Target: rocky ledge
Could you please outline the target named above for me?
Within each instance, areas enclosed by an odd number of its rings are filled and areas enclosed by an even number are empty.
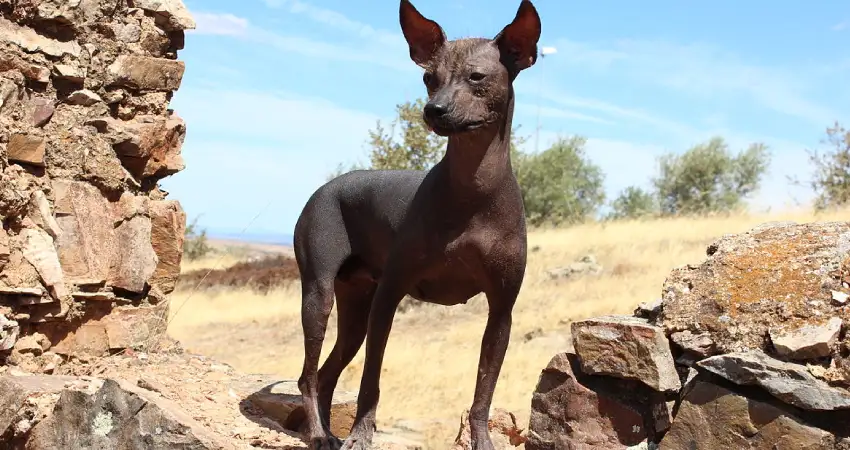
[[[664,283],[661,300],[638,307],[633,316],[599,317],[571,324],[574,349],[555,356],[542,372],[533,399],[526,450],[658,448],[664,450],[769,449],[850,450],[850,342],[845,338],[850,284],[850,222],[804,224],[768,223],[741,234],[725,236],[709,246],[705,262],[674,270]]]

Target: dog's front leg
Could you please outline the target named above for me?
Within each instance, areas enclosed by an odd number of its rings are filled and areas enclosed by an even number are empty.
[[[365,362],[360,385],[356,417],[350,433],[341,450],[366,450],[371,448],[373,434],[375,429],[377,404],[379,400],[379,388],[382,363],[395,312],[406,291],[406,284],[402,282],[399,271],[391,270],[383,275],[376,291],[370,313],[366,341],[366,349]]]

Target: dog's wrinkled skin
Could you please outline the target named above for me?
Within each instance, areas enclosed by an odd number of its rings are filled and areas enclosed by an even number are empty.
[[[448,42],[440,25],[422,16],[408,0],[400,0],[400,22],[413,61],[425,70],[423,81],[430,97],[422,115],[433,132],[449,138],[446,155],[431,171],[354,171],[337,177],[318,189],[307,203],[295,227],[295,251],[302,281],[302,323],[305,341],[305,360],[299,383],[306,414],[305,437],[312,450],[363,450],[371,448],[378,400],[382,360],[396,309],[404,295],[443,305],[462,304],[478,293],[485,292],[490,310],[483,336],[475,390],[469,416],[474,450],[494,450],[487,427],[491,401],[509,341],[513,308],[523,279],[526,263],[526,225],[520,190],[511,168],[509,145],[514,103],[513,81],[520,71],[535,64],[541,25],[535,8],[529,0],[523,0],[513,21],[493,39],[462,39]],[[366,339],[366,354],[356,418],[349,437],[343,443],[331,434],[329,425],[331,398],[340,375]],[[335,293],[338,312],[338,338],[325,364],[318,370],[319,357]]]

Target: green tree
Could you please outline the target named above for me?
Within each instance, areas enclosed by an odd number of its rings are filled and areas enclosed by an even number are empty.
[[[605,200],[605,195],[603,187],[604,176],[600,168],[592,163],[585,155],[586,138],[576,136],[568,138],[560,138],[548,149],[537,154],[527,154],[521,155],[515,169],[521,189],[528,222],[532,225],[550,224],[554,225],[579,223],[596,213]]]
[[[197,223],[199,217],[195,217],[187,226],[185,231],[185,235],[183,255],[190,261],[196,260],[204,257],[211,253],[214,249],[208,243],[206,230],[204,229],[199,230]]]
[[[393,121],[387,131],[379,120],[375,129],[369,131],[370,161],[370,169],[403,169],[424,170],[429,169],[444,156],[447,139],[431,132],[425,123],[422,114],[426,101],[421,98],[414,101],[397,105],[396,110],[397,116]],[[395,138],[397,129],[400,133],[400,141]]]
[[[633,186],[630,186],[620,192],[618,196],[611,204],[612,211],[605,217],[609,220],[636,219],[649,217],[657,214],[658,208],[655,195],[641,188]]]
[[[757,190],[770,162],[770,155],[766,146],[760,143],[751,144],[747,149],[735,155],[730,152],[728,145],[722,137],[715,137],[705,143],[697,145],[680,155],[668,154],[659,158],[659,173],[653,180],[661,212],[666,215],[699,214],[718,212],[728,212],[741,207],[744,199]]]
[[[823,152],[809,151],[809,158],[815,169],[810,185],[816,194],[815,209],[820,210],[850,205],[850,131],[836,122],[833,127],[827,127],[824,143],[830,147]]]

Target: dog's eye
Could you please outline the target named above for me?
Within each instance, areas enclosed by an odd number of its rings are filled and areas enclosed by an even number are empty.
[[[469,79],[474,82],[480,81],[484,79],[485,75],[481,73],[477,72],[474,72],[470,74]]]
[[[431,82],[433,78],[433,74],[427,72],[423,74],[423,82],[427,85],[429,85]]]

